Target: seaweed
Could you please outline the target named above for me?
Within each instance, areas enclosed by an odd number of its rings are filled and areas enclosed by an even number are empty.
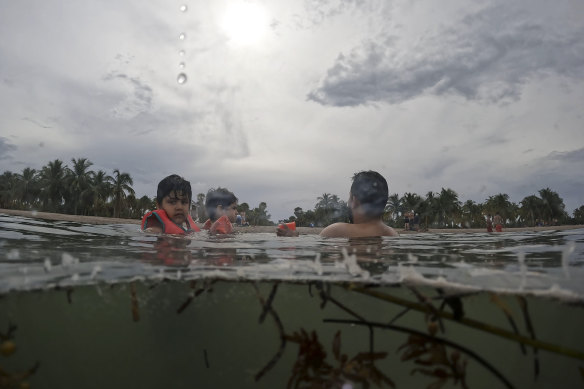
[[[130,286],[131,308],[131,312],[133,321],[136,322],[140,320],[139,305],[134,282],[130,282]]]
[[[531,339],[536,340],[535,332],[530,315],[528,310],[527,301],[523,296],[517,296],[518,301],[523,315],[526,327],[530,335]],[[539,363],[538,350],[537,347],[533,347],[534,361],[534,376],[536,379],[539,375],[540,367]]]
[[[451,359],[436,357],[433,353],[437,350],[441,352],[439,347],[448,346],[454,348],[462,352],[476,360],[499,379],[508,388],[514,387],[501,373],[479,355],[466,347],[451,341],[431,335],[409,328],[388,324],[373,322],[363,322],[354,320],[340,319],[324,319],[323,321],[329,323],[340,323],[352,325],[364,325],[377,328],[387,329],[410,334],[410,337],[405,345],[400,346],[400,348],[406,348],[405,358],[403,355],[402,360],[416,358],[425,354],[429,355],[426,360],[418,359],[418,364],[434,365],[434,364],[451,366],[451,372],[447,377],[454,378],[456,383],[464,377],[460,367],[465,367],[466,363],[458,363],[459,357],[457,354],[451,354]],[[438,367],[431,374],[441,379],[447,371],[442,368]],[[414,369],[411,373],[420,372],[424,374],[431,372],[424,369]],[[452,369],[452,363],[456,366]]]
[[[28,378],[36,373],[40,366],[40,362],[38,360],[32,367],[22,372],[15,372],[11,373],[0,367],[0,389],[23,388],[31,387],[26,380]],[[14,334],[18,327],[9,322],[8,330],[4,333],[0,333],[0,353],[6,357],[10,357],[16,350],[16,345],[14,341]]]
[[[206,280],[204,283],[202,288],[196,289],[196,281],[192,280],[189,284],[191,291],[188,296],[186,300],[181,304],[177,310],[177,314],[181,314],[191,303],[195,297],[199,296],[203,292],[211,293],[213,291],[212,286],[217,280],[210,280],[212,281]]]
[[[278,315],[270,304],[267,304],[261,295],[258,287],[256,283],[251,283],[256,293],[256,295],[262,306],[263,310],[269,313],[273,318],[279,333],[280,343],[279,348],[276,353],[272,358],[254,377],[256,382],[264,376],[267,372],[273,368],[283,354],[286,344],[287,339],[286,338],[283,325]],[[273,296],[271,296],[271,301],[275,296],[275,288],[273,288],[272,291]],[[261,316],[260,318],[260,324],[261,322]]]

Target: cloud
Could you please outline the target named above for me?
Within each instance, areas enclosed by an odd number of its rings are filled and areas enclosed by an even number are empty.
[[[102,79],[105,81],[114,81],[119,80],[123,82],[125,86],[131,88],[131,93],[127,94],[125,99],[119,102],[111,111],[114,117],[122,119],[129,119],[134,117],[140,113],[149,111],[151,109],[153,96],[153,92],[151,87],[144,84],[138,77],[131,77],[125,74],[111,72]]]
[[[0,160],[8,159],[12,159],[12,156],[9,154],[13,151],[17,149],[17,147],[10,143],[9,142],[6,138],[2,137],[0,137]]]
[[[304,28],[309,28],[313,26],[317,26],[334,17],[344,13],[349,12],[364,5],[367,1],[363,0],[305,0],[304,4],[306,13],[305,19],[297,18],[297,27]]]
[[[582,79],[584,75],[584,29],[583,25],[562,24],[557,20],[548,21],[544,18],[537,18],[527,9],[532,6],[506,5],[493,6],[462,18],[451,27],[442,27],[419,38],[413,46],[400,45],[401,37],[384,32],[354,48],[347,54],[341,53],[322,79],[317,87],[308,94],[308,99],[324,105],[339,106],[352,106],[372,104],[378,102],[397,104],[424,94],[441,95],[458,95],[467,99],[490,103],[503,103],[519,99],[524,85],[529,79],[551,74]],[[571,8],[558,6],[564,13],[570,12]]]
[[[563,152],[553,151],[543,159],[546,160],[555,161],[565,163],[576,163],[581,165],[579,166],[584,166],[584,148],[575,150]]]

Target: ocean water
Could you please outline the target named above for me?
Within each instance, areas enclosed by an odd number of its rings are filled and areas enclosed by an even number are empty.
[[[239,233],[232,236],[209,236],[205,231],[190,237],[163,237],[141,233],[136,225],[93,225],[0,215],[0,387],[18,387],[23,381],[35,388],[101,387],[180,388],[275,388],[458,387],[481,388],[510,387],[583,387],[584,381],[584,229],[494,234],[417,234],[391,238],[363,239],[323,239],[314,234],[284,239],[268,233]]]

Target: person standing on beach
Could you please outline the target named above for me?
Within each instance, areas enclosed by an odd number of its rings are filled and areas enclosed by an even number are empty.
[[[494,217],[493,221],[495,225],[495,231],[498,232],[502,232],[503,219],[502,218],[498,212],[497,212]]]
[[[493,232],[493,225],[492,218],[490,214],[487,215],[486,224],[487,228],[487,232]]]

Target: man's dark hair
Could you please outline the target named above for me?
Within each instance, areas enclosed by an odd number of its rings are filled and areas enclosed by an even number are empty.
[[[377,172],[373,171],[363,171],[355,174],[352,179],[353,181],[350,191],[352,196],[356,198],[360,203],[366,216],[373,218],[382,216],[388,200],[388,186],[387,182],[383,176]]]
[[[210,189],[206,196],[205,206],[207,214],[212,221],[214,221],[218,219],[216,211],[217,206],[221,205],[223,208],[227,208],[230,205],[238,201],[237,197],[231,192],[227,188],[220,188],[214,189]]]
[[[159,182],[157,190],[157,203],[162,205],[163,198],[170,194],[173,190],[176,194],[181,194],[188,197],[190,203],[192,199],[192,191],[191,187],[190,182],[179,176],[175,174],[168,176]]]

